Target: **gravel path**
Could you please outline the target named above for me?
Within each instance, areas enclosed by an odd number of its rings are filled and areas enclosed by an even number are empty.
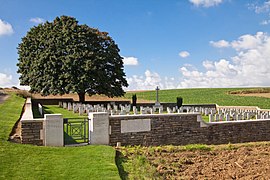
[[[4,102],[8,97],[8,95],[0,95],[0,104]]]

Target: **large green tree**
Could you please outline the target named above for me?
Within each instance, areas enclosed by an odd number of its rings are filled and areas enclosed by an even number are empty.
[[[97,29],[84,25],[79,25],[75,18],[66,16],[57,17],[53,22],[46,22],[30,29],[22,40],[18,47],[19,60],[18,67],[18,73],[20,73],[20,85],[30,85],[31,92],[37,92],[43,95],[58,94],[78,93],[80,101],[84,102],[86,93],[90,95],[99,94],[103,94],[111,97],[124,95],[123,87],[128,86],[123,69],[123,59],[119,54],[119,48],[107,32],[101,32]]]

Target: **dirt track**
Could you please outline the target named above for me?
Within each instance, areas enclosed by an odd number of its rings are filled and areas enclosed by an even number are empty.
[[[8,97],[8,95],[0,95],[0,104],[4,102]]]

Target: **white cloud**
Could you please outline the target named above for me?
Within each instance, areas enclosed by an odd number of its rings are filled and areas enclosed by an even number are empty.
[[[176,80],[175,78],[161,77],[158,73],[147,70],[144,75],[140,76],[135,75],[127,78],[130,85],[129,90],[154,90],[157,85],[162,89],[184,88],[201,87],[210,87],[214,88],[221,87],[249,87],[270,86],[269,76],[270,78],[270,35],[262,32],[258,32],[255,34],[246,34],[230,42],[226,41],[228,46],[234,50],[235,54],[233,57],[227,59],[209,60],[202,61],[202,70],[191,64],[186,64],[179,68],[179,71],[182,75],[180,80]]]
[[[134,75],[130,77],[127,78],[127,80],[129,84],[129,87],[125,89],[128,90],[154,90],[158,85],[160,89],[171,89],[176,88],[176,85],[175,80],[173,77],[169,78],[170,77],[161,78],[161,77],[158,73],[154,72],[149,71],[151,70],[146,70],[143,76]]]
[[[234,49],[239,50],[246,50],[256,48],[261,45],[265,43],[265,41],[269,38],[266,33],[261,32],[257,32],[256,35],[252,35],[248,34],[242,36],[238,38],[239,39],[232,42],[231,41],[231,45]]]
[[[224,40],[219,40],[221,41],[213,42],[215,41],[210,41],[210,44],[214,47],[220,48],[229,47],[230,46],[229,42],[228,42]]]
[[[3,73],[0,73],[0,87],[11,87],[13,85],[12,80],[12,75],[8,75]]]
[[[270,14],[270,0],[268,0],[262,3],[258,2],[260,1],[255,1],[255,3],[248,4],[249,9],[253,10],[258,14],[263,14],[261,15],[265,16],[265,20],[261,21],[260,24],[262,25],[266,25],[270,24],[270,18],[269,20]]]
[[[190,53],[186,51],[181,51],[179,54],[180,57],[185,58],[191,55],[190,54]]]
[[[230,42],[231,46],[235,51],[236,55],[230,59],[222,59],[215,61],[206,60],[202,64],[205,69],[204,71],[200,71],[196,69],[185,66],[181,67],[180,71],[183,77],[183,79],[180,83],[178,87],[183,87],[187,88],[194,87],[224,87],[257,86],[270,86],[269,76],[270,78],[270,37],[267,33],[258,32],[254,35],[247,34],[238,38],[237,40]]]
[[[189,0],[190,2],[196,6],[210,7],[213,6],[217,5],[223,2],[223,0]]]
[[[123,57],[123,61],[124,65],[126,65],[137,66],[139,63],[137,58],[135,57]]]
[[[46,21],[42,18],[38,17],[34,18],[32,18],[28,21],[38,24],[43,23]]]
[[[14,33],[14,31],[11,24],[8,23],[0,19],[0,36],[6,35],[10,35],[10,34]]]
[[[237,51],[242,50],[248,49],[255,48],[265,41],[267,38],[268,37],[266,33],[261,32],[257,32],[256,35],[253,35],[247,34],[239,37],[238,40],[235,40],[231,42],[225,41],[226,40],[221,40],[216,42],[212,41],[210,41],[210,44],[214,47],[220,48],[231,47]]]
[[[5,73],[0,73],[0,87],[3,88],[9,88],[13,86],[14,86],[20,89],[25,90],[30,90],[30,86],[22,86],[19,84],[19,80],[18,79],[14,79],[12,75],[9,75]]]
[[[258,14],[262,13],[266,13],[270,11],[270,0],[267,1],[266,0],[263,4],[253,3],[249,4],[249,8],[253,10]]]
[[[270,24],[270,19],[266,20],[264,20],[259,24],[263,25],[267,25]]]
[[[212,61],[206,60],[207,61],[203,61],[203,65],[207,70],[214,69],[214,63]]]

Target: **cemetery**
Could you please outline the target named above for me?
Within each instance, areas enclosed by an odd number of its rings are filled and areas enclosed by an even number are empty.
[[[70,139],[79,134],[85,144],[99,144],[115,146],[138,145],[148,146],[171,145],[202,144],[219,144],[264,141],[270,140],[267,134],[270,133],[270,113],[268,109],[261,109],[255,106],[220,106],[216,104],[197,104],[183,105],[179,107],[174,103],[160,103],[158,100],[158,92],[156,92],[156,103],[139,103],[134,106],[130,103],[123,104],[114,102],[99,104],[92,104],[67,101],[59,101],[58,106],[66,110],[83,117],[81,120],[77,119],[77,124],[67,117],[64,117],[60,114],[44,114],[43,106],[38,103],[38,111],[44,117],[37,119],[33,117],[31,99],[27,99],[24,113],[21,119],[21,143],[50,146],[64,146],[69,144],[65,142],[65,137],[63,129],[77,132],[74,134],[69,134]],[[73,143],[78,144],[79,142],[74,138]],[[77,128],[79,122],[81,128]]]
[[[160,103],[161,107],[156,107],[154,103],[138,103],[136,108],[131,106],[131,104],[120,103],[116,105],[110,102],[105,102],[105,104],[89,104],[67,101],[59,101],[58,105],[53,107],[61,109],[77,116],[81,113],[82,117],[88,119],[92,128],[90,132],[91,139],[90,146],[85,146],[85,150],[96,148],[95,144],[104,144],[111,145],[124,154],[133,152],[133,154],[125,154],[129,157],[145,154],[152,167],[157,167],[151,170],[147,168],[149,177],[156,177],[156,174],[149,171],[157,172],[164,177],[174,178],[184,174],[189,177],[196,172],[197,166],[203,166],[209,173],[202,172],[202,175],[196,177],[216,177],[216,173],[210,173],[214,170],[226,169],[221,162],[225,159],[234,167],[234,170],[221,176],[229,178],[234,172],[238,172],[238,176],[252,176],[256,172],[266,174],[264,168],[258,168],[253,165],[254,160],[248,159],[244,155],[247,153],[262,157],[260,165],[267,167],[267,157],[268,147],[267,142],[258,143],[258,141],[268,141],[269,127],[267,116],[268,110],[259,108],[255,106],[220,106],[213,104],[190,104],[181,106],[180,108],[176,107],[176,103]],[[41,150],[35,148],[42,146],[65,146],[64,140],[58,142],[56,137],[61,137],[65,125],[65,117],[71,117],[71,116],[55,114],[45,114],[47,109],[46,105],[38,105],[38,111],[44,115],[38,119],[34,117],[30,103],[36,101],[28,99],[25,103],[25,109],[20,119],[21,125],[22,139],[21,143],[28,144],[35,144],[39,146],[29,145],[41,154]],[[211,119],[211,115],[216,116],[216,114],[226,115],[230,113],[230,120],[225,118]],[[250,120],[244,119],[233,119],[233,114],[242,113],[242,117],[250,117]],[[258,145],[241,144],[237,145],[229,143],[253,142],[256,141]],[[224,154],[224,150],[215,149],[220,147],[231,149]],[[184,150],[190,147],[196,148],[199,150]],[[104,132],[100,134],[95,134],[96,130]],[[188,145],[201,143],[210,145]],[[225,144],[220,146],[212,146],[211,144]],[[72,146],[62,150],[73,150]],[[236,157],[245,160],[244,162],[235,159]],[[180,161],[174,158],[185,158]],[[207,118],[201,119],[202,114],[204,118],[207,113]],[[133,165],[140,171],[138,165]],[[126,146],[131,144],[140,146]],[[180,144],[185,146],[171,146]],[[144,169],[146,165],[139,165]],[[178,162],[177,166],[171,165]],[[52,138],[51,134],[55,134],[54,138]],[[120,159],[125,157],[118,155]],[[147,174],[141,174],[142,178]],[[107,132],[101,129],[106,128]],[[216,163],[221,163],[217,167]],[[51,159],[45,155],[49,160]],[[129,171],[127,167],[124,168]]]
[[[121,3],[117,5],[108,1],[95,1],[79,3],[34,3],[29,2],[15,7],[14,2],[3,4],[3,15],[0,19],[0,33],[2,45],[4,50],[1,54],[4,66],[0,74],[0,179],[270,179],[270,100],[270,89],[267,77],[269,56],[268,52],[270,39],[266,25],[270,23],[268,16],[270,11],[269,0],[264,2],[241,3],[222,0],[190,0],[186,2],[135,2]],[[39,13],[25,13],[30,7]],[[259,32],[254,32],[255,24],[260,24]],[[232,7],[229,16],[225,7]],[[77,15],[80,20],[64,13]],[[235,30],[223,33],[228,27]],[[52,19],[52,14],[63,14]],[[16,8],[11,16],[8,10]],[[15,59],[14,49],[18,51]],[[93,100],[92,96],[99,97]],[[16,58],[16,71],[14,68]]]

